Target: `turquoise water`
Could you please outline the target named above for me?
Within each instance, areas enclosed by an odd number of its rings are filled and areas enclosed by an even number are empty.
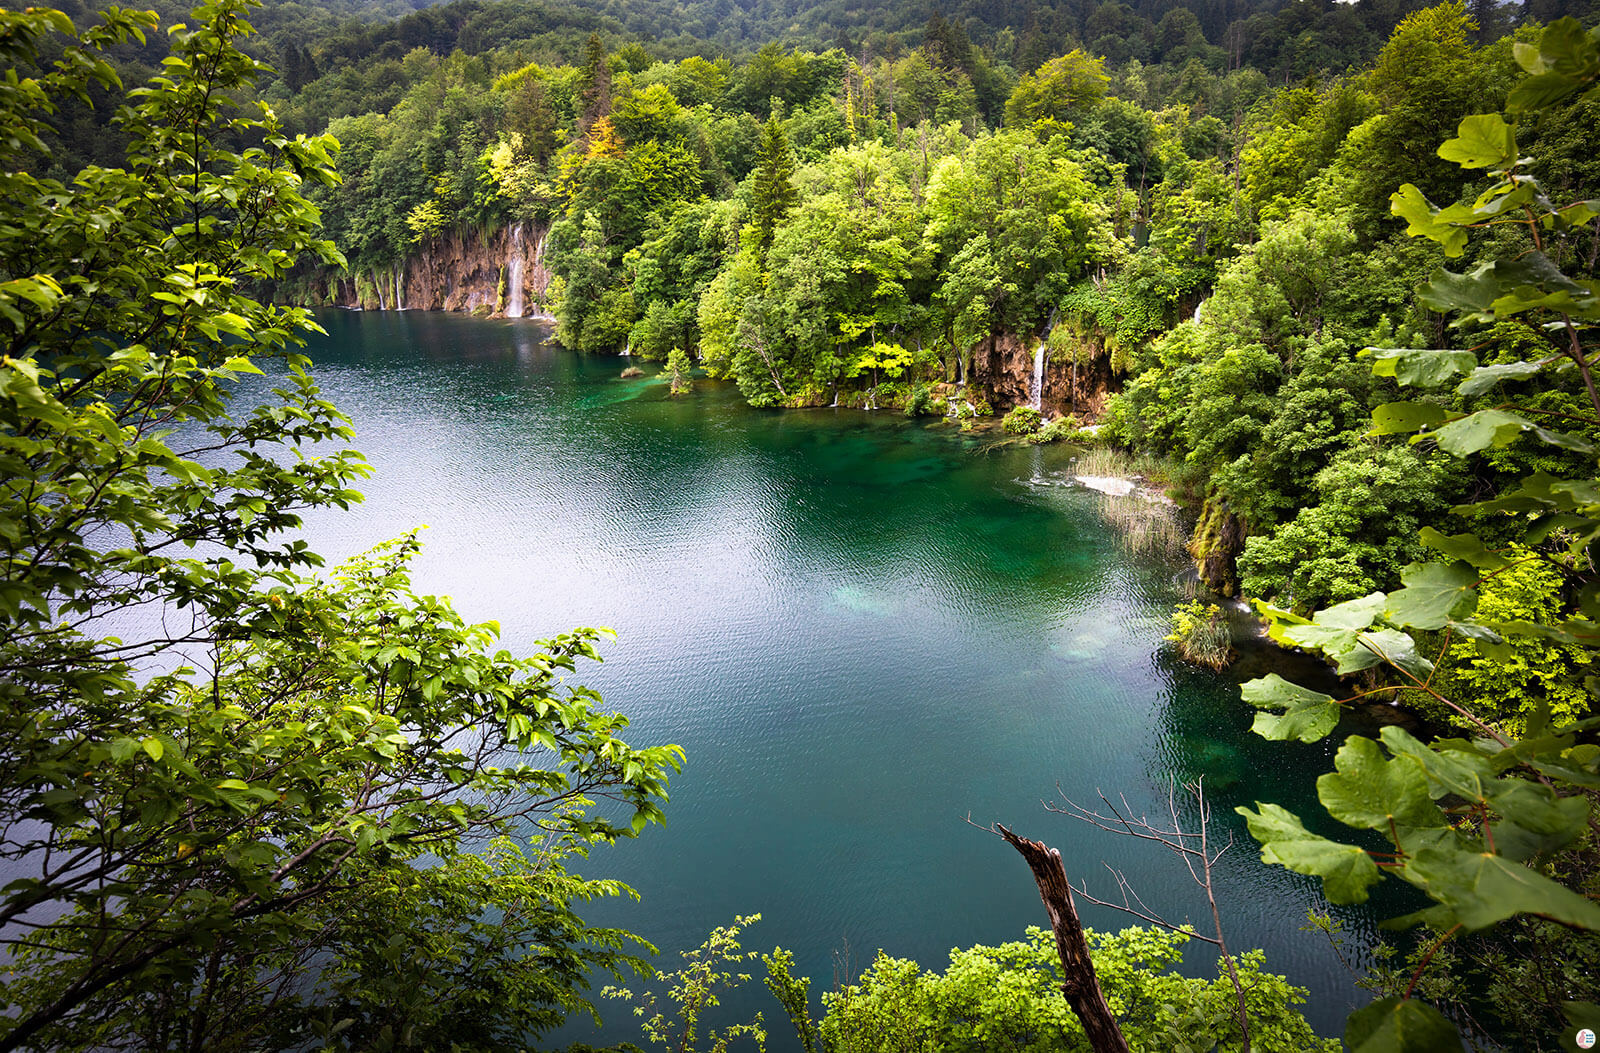
[[[619,359],[583,357],[552,347],[541,324],[410,313],[322,315],[330,336],[311,348],[322,389],[355,421],[359,447],[377,468],[356,511],[316,513],[306,527],[317,551],[339,558],[426,523],[417,589],[451,596],[469,618],[499,620],[513,650],[576,625],[609,625],[619,637],[581,678],[632,719],[635,741],[681,743],[689,761],[673,784],[667,824],[587,860],[583,873],[626,880],[643,900],[590,907],[590,921],[627,926],[661,947],[663,968],[737,914],[761,912],[747,947],[788,946],[816,992],[830,988],[840,953],[859,970],[879,947],[940,969],[952,947],[1005,941],[1046,920],[1025,864],[983,826],[995,821],[1061,848],[1070,877],[1104,899],[1114,888],[1105,864],[1125,871],[1151,908],[1206,926],[1206,903],[1176,856],[1042,810],[1041,798],[1125,796],[1136,811],[1165,815],[1169,784],[1203,777],[1215,809],[1215,836],[1240,842],[1221,861],[1221,906],[1231,946],[1266,948],[1269,967],[1312,991],[1312,1022],[1336,1035],[1357,992],[1323,939],[1300,931],[1308,907],[1322,904],[1313,882],[1262,864],[1232,807],[1264,799],[1311,812],[1314,777],[1331,768],[1331,748],[1266,743],[1253,736],[1233,679],[1178,664],[1163,645],[1178,566],[1130,559],[1098,516],[1094,495],[1065,485],[1072,451],[1057,447],[984,450],[991,441],[886,412],[750,410],[729,386],[705,382],[678,400],[656,378],[621,380]],[[611,1003],[605,1041],[641,1040],[625,1007]],[[782,1013],[756,981],[732,1009]],[[1121,929],[1130,919],[1084,903],[1089,926]],[[1370,913],[1342,911],[1356,945],[1372,937]],[[1209,947],[1192,945],[1190,967],[1211,976]]]

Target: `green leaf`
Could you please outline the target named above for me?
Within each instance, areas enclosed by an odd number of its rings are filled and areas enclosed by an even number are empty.
[[[1388,595],[1384,616],[1396,625],[1431,630],[1443,628],[1450,620],[1467,615],[1476,606],[1478,573],[1463,560],[1449,565],[1434,563],[1409,565],[1402,572],[1402,581],[1405,587]]]
[[[1567,846],[1586,829],[1589,806],[1584,796],[1558,797],[1550,788],[1517,778],[1507,778],[1496,781],[1489,796],[1490,806],[1503,817],[1489,826],[1496,852],[1509,859],[1521,862],[1557,851]]]
[[[1433,670],[1433,664],[1418,652],[1416,641],[1407,633],[1398,629],[1383,629],[1363,636],[1362,645],[1370,649],[1384,661],[1420,679],[1425,679]]]
[[[1435,1008],[1412,999],[1388,998],[1371,1004],[1351,1014],[1347,1019],[1344,1041],[1349,1053],[1461,1053],[1462,1043],[1456,1027]]]
[[[1294,872],[1322,878],[1325,893],[1331,902],[1345,904],[1363,903],[1368,897],[1368,889],[1382,877],[1376,865],[1367,853],[1359,847],[1335,842],[1307,831],[1297,816],[1278,805],[1258,802],[1259,814],[1241,806],[1235,811],[1245,818],[1251,835],[1262,845],[1262,862],[1281,865]]]
[[[1391,195],[1391,212],[1408,221],[1407,236],[1423,236],[1440,243],[1444,248],[1447,256],[1454,257],[1460,256],[1466,247],[1468,237],[1466,228],[1452,223],[1441,221],[1439,214],[1418,188],[1408,183]]]
[[[166,748],[160,738],[153,736],[142,739],[141,746],[153,761],[161,761]]]
[[[1444,408],[1432,403],[1411,401],[1407,402],[1384,403],[1372,411],[1373,427],[1369,435],[1408,434],[1439,425],[1448,418]]]
[[[1467,274],[1456,274],[1440,268],[1434,271],[1429,281],[1418,294],[1420,302],[1432,310],[1443,313],[1466,312],[1469,317],[1486,319],[1491,316],[1495,300],[1502,294],[1503,288],[1500,282],[1493,276],[1493,264],[1483,264]],[[1477,363],[1473,362],[1462,367],[1463,372]]]
[[[1484,757],[1460,750],[1447,750],[1424,744],[1403,729],[1391,726],[1383,729],[1380,734],[1383,743],[1396,758],[1406,758],[1417,766],[1428,780],[1430,797],[1436,799],[1451,793],[1468,802],[1486,801],[1487,785],[1494,780],[1493,766]]]
[[[1538,374],[1551,359],[1537,362],[1519,362],[1477,367],[1457,388],[1458,393],[1469,397],[1479,395],[1491,389],[1503,380],[1510,379],[1524,379]]]
[[[228,359],[221,368],[228,371],[250,373],[258,375],[264,375],[262,370],[253,363],[250,358],[243,356]]]
[[[1437,149],[1438,157],[1458,163],[1463,168],[1490,168],[1505,170],[1514,165],[1518,156],[1513,129],[1499,114],[1476,114],[1465,117],[1459,124],[1457,137],[1446,141]]]
[[[1496,409],[1478,411],[1444,425],[1431,434],[1436,438],[1441,448],[1457,456],[1464,456],[1487,448],[1507,445],[1523,432],[1532,429],[1534,425],[1519,415]]]
[[[1431,527],[1423,527],[1419,532],[1420,539],[1425,546],[1446,556],[1465,562],[1481,571],[1494,571],[1510,565],[1509,561],[1484,545],[1480,538],[1473,534],[1445,535]]]
[[[1388,832],[1396,828],[1415,828],[1445,825],[1445,817],[1430,797],[1427,778],[1418,765],[1408,759],[1387,759],[1378,743],[1365,737],[1351,736],[1335,757],[1336,771],[1320,776],[1317,782],[1318,797],[1329,813],[1346,825]]]
[[[1477,357],[1472,351],[1448,349],[1382,349],[1374,352],[1373,374],[1380,376],[1393,376],[1403,386],[1435,387],[1456,374],[1474,369],[1477,365]]]
[[[1313,624],[1351,630],[1365,630],[1384,611],[1386,600],[1385,593],[1375,592],[1359,598],[1347,601],[1316,612],[1313,617]]]
[[[1265,712],[1257,714],[1252,730],[1265,738],[1275,740],[1294,739],[1309,742],[1323,738],[1333,730],[1337,723],[1340,710],[1338,701],[1329,695],[1296,685],[1274,673],[1245,683],[1240,689],[1244,700],[1261,709],[1284,708],[1281,716]]]
[[[1600,1005],[1582,1001],[1565,1001],[1560,1004],[1562,1012],[1572,1030],[1563,1036],[1563,1047],[1574,1053],[1587,1053],[1577,1045],[1576,1034],[1579,1029],[1587,1029],[1600,1032]]]
[[[1452,909],[1463,926],[1472,930],[1482,929],[1518,914],[1533,914],[1579,928],[1600,932],[1600,905],[1521,864],[1491,853],[1436,846],[1409,857],[1401,873],[1431,896]]]
[[[1360,647],[1360,631],[1338,627],[1308,623],[1286,628],[1283,632],[1284,638],[1293,644],[1322,652],[1340,662],[1340,672],[1354,671],[1343,668],[1345,658],[1358,664],[1354,668],[1367,668],[1378,663],[1378,659],[1369,651]]]

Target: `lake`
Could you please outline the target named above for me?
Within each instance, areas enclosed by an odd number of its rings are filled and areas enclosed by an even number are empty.
[[[738,914],[761,912],[746,948],[789,947],[817,993],[831,987],[841,956],[858,972],[879,948],[941,970],[951,948],[1020,938],[1026,926],[1048,924],[1025,863],[985,827],[995,821],[1060,848],[1070,878],[1104,899],[1115,891],[1107,865],[1125,871],[1147,903],[1170,918],[1210,925],[1203,895],[1171,852],[1044,811],[1041,798],[1096,802],[1101,791],[1155,817],[1166,813],[1169,786],[1202,777],[1215,811],[1213,836],[1239,842],[1222,859],[1219,898],[1230,946],[1266,949],[1268,967],[1312,991],[1308,1015],[1323,1034],[1338,1034],[1357,992],[1323,937],[1301,931],[1308,907],[1323,905],[1315,882],[1263,864],[1233,807],[1265,800],[1312,812],[1315,776],[1331,768],[1332,746],[1268,743],[1253,736],[1235,678],[1183,665],[1163,642],[1181,565],[1130,556],[1101,518],[1097,496],[1068,484],[1074,451],[1061,446],[992,448],[995,439],[888,412],[750,410],[731,385],[703,381],[675,400],[661,379],[620,379],[626,360],[580,356],[551,345],[546,325],[441,314],[332,312],[318,316],[330,333],[310,348],[323,391],[350,416],[375,471],[356,510],[315,512],[305,527],[316,551],[341,558],[426,523],[414,586],[450,597],[469,619],[499,621],[514,652],[576,625],[609,625],[618,637],[580,678],[633,720],[632,741],[681,744],[688,763],[673,783],[667,823],[576,865],[585,876],[621,878],[643,899],[590,906],[587,920],[630,928],[662,948],[661,968]],[[755,979],[733,1009],[763,1008],[779,1049],[782,1012]],[[626,1006],[609,1002],[603,1041],[643,1041]],[[1340,910],[1358,962],[1374,932],[1371,911]],[[1118,930],[1133,921],[1106,908],[1080,903],[1088,926]],[[1210,947],[1190,944],[1188,969],[1213,976]],[[597,1040],[585,1025],[562,1037]]]

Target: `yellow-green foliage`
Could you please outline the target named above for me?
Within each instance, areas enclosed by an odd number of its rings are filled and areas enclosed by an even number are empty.
[[[1178,644],[1179,651],[1185,659],[1216,669],[1227,667],[1231,654],[1231,632],[1223,611],[1215,604],[1207,605],[1195,600],[1178,606],[1171,616],[1173,631],[1165,638]]]
[[[858,981],[822,996],[827,1012],[820,1029],[827,1048],[838,1053],[876,1053],[883,1050],[1008,1050],[1024,1053],[1088,1049],[1081,1025],[1060,993],[1063,976],[1050,931],[1030,926],[1026,941],[953,950],[945,974],[920,969],[917,963],[880,953]],[[1176,972],[1186,938],[1183,934],[1131,928],[1116,934],[1087,932],[1099,984],[1133,1049],[1242,1049],[1233,988],[1221,976],[1210,980],[1182,976]],[[1337,1050],[1337,1041],[1318,1038],[1294,1006],[1304,1003],[1305,991],[1264,970],[1263,954],[1254,950],[1238,957],[1250,1007],[1252,1050],[1281,1053]]]
[[[1438,692],[1487,720],[1498,723],[1506,733],[1520,737],[1525,731],[1527,718],[1535,713],[1541,702],[1548,705],[1553,723],[1558,726],[1588,716],[1594,708],[1593,699],[1583,685],[1584,677],[1596,674],[1592,651],[1519,633],[1489,656],[1481,655],[1475,645],[1464,641],[1451,644],[1433,685]],[[1476,619],[1486,622],[1521,621],[1544,624],[1562,617],[1561,574],[1548,563],[1525,552],[1526,560],[1488,579],[1481,587]]]

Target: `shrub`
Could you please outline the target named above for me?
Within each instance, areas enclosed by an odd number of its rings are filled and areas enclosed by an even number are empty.
[[[1197,599],[1178,606],[1172,615],[1173,632],[1165,638],[1177,643],[1180,654],[1186,660],[1218,670],[1227,667],[1232,655],[1231,634],[1224,612],[1215,604],[1206,605]]]
[[[1018,435],[1024,435],[1032,433],[1039,429],[1041,421],[1041,412],[1031,406],[1019,405],[1012,408],[1003,419],[1002,424],[1003,429],[1009,434]]]
[[[1054,442],[1074,435],[1077,431],[1077,424],[1074,417],[1066,415],[1054,419],[1045,424],[1030,436],[1030,441],[1036,444],[1042,444]]]

